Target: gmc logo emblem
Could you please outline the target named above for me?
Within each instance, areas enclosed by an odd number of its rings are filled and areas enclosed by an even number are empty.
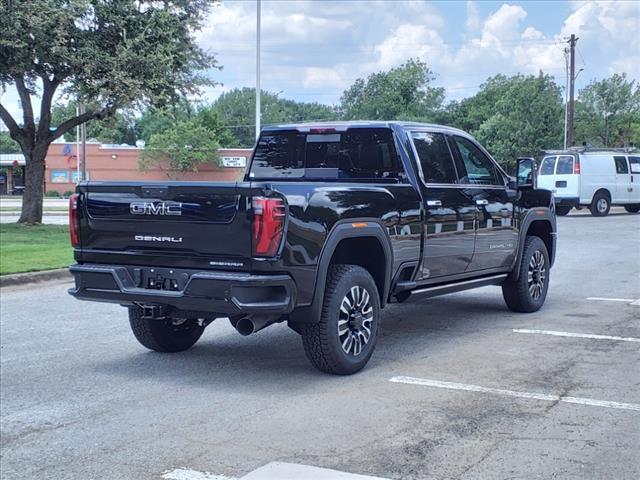
[[[180,216],[182,213],[182,203],[178,202],[157,202],[138,201],[130,203],[130,213],[136,215],[154,215],[158,216],[161,215]]]

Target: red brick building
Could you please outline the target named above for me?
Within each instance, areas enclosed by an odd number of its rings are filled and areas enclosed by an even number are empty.
[[[140,171],[138,163],[142,148],[125,145],[108,145],[92,142],[86,142],[86,165],[87,179],[93,181],[109,180],[130,181],[161,181],[174,180],[197,181],[235,181],[240,179],[244,172],[244,168],[252,153],[252,149],[220,149],[218,153],[222,166],[215,161],[198,166],[198,172],[185,172],[167,171],[157,168],[147,171]],[[46,166],[44,190],[64,193],[75,189],[77,178],[77,147],[75,143],[59,142],[51,144],[45,162]],[[0,194],[20,194],[24,184],[24,168],[25,162],[23,154],[0,154]]]
[[[125,145],[109,145],[87,142],[86,147],[86,165],[87,179],[91,181],[161,181],[174,180],[197,181],[235,181],[241,178],[244,172],[244,168],[251,155],[252,149],[220,149],[218,153],[223,166],[219,166],[217,162],[213,161],[209,164],[198,165],[198,172],[186,172],[166,171],[160,168],[155,168],[148,171],[140,171],[138,164],[139,158],[142,148]],[[55,143],[50,146],[46,159],[45,191],[55,191],[63,193],[74,189],[77,179],[77,145],[73,143]]]

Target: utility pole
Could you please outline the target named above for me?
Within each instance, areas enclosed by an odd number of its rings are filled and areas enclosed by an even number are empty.
[[[565,47],[564,51],[565,65],[566,79],[564,116],[564,150],[566,150],[568,145],[567,142],[568,113],[568,109],[569,79],[569,61],[568,57],[569,49]]]
[[[578,38],[572,33],[568,41],[570,48],[569,90],[569,98],[567,108],[567,146],[570,147],[574,145],[574,84],[576,75],[575,70],[575,48]]]
[[[256,129],[255,133],[256,139],[259,137],[261,126],[261,100],[260,71],[260,51],[261,29],[261,0],[257,0],[256,35],[256,100],[255,107]]]

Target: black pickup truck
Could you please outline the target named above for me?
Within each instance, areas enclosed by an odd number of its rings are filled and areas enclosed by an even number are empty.
[[[556,246],[556,222],[551,192],[534,189],[535,171],[532,159],[518,159],[518,177],[510,178],[481,146],[465,132],[444,126],[401,122],[350,122],[346,123],[285,125],[264,128],[242,183],[177,183],[92,182],[80,184],[70,202],[70,229],[76,264],[70,267],[76,283],[69,293],[79,299],[120,304],[128,308],[131,328],[142,345],[155,351],[174,352],[188,349],[198,340],[206,326],[217,318],[228,318],[240,334],[249,335],[273,323],[286,321],[301,337],[308,359],[323,372],[348,375],[364,368],[375,348],[383,308],[389,303],[444,294],[489,285],[501,285],[507,307],[518,312],[538,311],[546,297]]]

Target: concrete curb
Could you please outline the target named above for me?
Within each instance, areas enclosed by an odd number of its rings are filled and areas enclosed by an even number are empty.
[[[36,272],[32,272],[4,275],[0,276],[0,288],[4,287],[49,281],[52,280],[71,279],[72,275],[66,267],[62,269],[48,270]]]

